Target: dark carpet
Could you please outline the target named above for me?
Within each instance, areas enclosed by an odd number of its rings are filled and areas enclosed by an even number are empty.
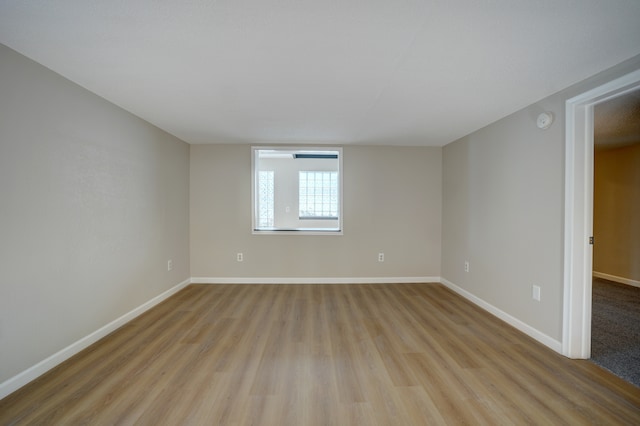
[[[640,388],[640,288],[596,278],[594,277],[592,295],[592,328],[591,361]]]

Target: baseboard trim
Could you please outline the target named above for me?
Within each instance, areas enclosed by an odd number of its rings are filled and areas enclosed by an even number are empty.
[[[294,278],[275,278],[255,277],[251,278],[227,277],[192,277],[190,283],[199,284],[361,284],[374,283],[387,284],[410,283],[440,283],[440,277],[363,277],[321,278],[316,277]]]
[[[556,340],[514,317],[499,309],[480,298],[465,290],[444,278],[441,278],[441,283],[453,291],[495,316],[510,325],[558,353],[562,353],[562,343]]]
[[[159,295],[144,303],[136,308],[113,321],[70,345],[33,366],[0,384],[0,399],[2,399],[35,379],[107,335],[146,311],[150,309],[185,287],[191,282],[189,278]]]
[[[640,287],[640,281],[638,281],[622,277],[620,277],[604,273],[593,271],[592,274],[594,277],[604,279],[615,282],[632,286],[636,287]]]

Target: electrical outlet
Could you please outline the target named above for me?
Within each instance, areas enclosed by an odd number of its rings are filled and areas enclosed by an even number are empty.
[[[532,288],[532,298],[537,301],[540,301],[541,299],[541,290],[540,286],[536,285],[533,285]]]
[[[378,262],[384,262],[384,253],[380,252],[382,253],[378,253]]]
[[[243,253],[237,253],[237,262],[243,262]]]
[[[173,268],[173,264],[172,260],[168,260],[167,263],[167,271],[171,271]]]
[[[470,270],[470,266],[469,261],[465,261],[464,264],[464,271],[468,273]]]

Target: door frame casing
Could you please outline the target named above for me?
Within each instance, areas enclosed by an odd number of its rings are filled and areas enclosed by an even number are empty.
[[[594,105],[625,94],[640,87],[640,70],[637,70],[567,100],[565,105],[566,119],[565,148],[565,195],[564,218],[564,291],[562,353],[569,358],[589,359],[591,350],[591,319],[593,246],[588,242],[593,233],[593,191]]]

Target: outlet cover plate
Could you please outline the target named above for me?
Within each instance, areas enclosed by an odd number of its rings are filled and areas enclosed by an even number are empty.
[[[536,301],[540,301],[541,299],[541,290],[540,286],[534,285],[532,287],[532,298]]]

